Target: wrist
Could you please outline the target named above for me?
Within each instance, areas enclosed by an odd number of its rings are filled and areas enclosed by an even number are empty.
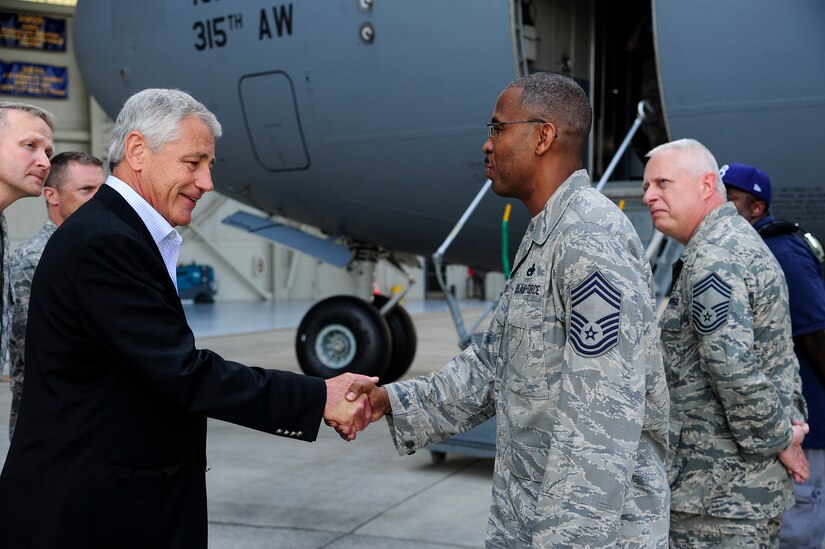
[[[392,410],[391,403],[388,390],[383,386],[377,388],[379,396],[379,403],[380,411],[384,414],[392,414]]]

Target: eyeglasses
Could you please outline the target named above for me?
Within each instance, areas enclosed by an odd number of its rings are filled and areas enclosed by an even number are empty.
[[[488,138],[493,139],[503,130],[503,126],[511,124],[530,123],[540,123],[544,124],[548,122],[538,119],[532,119],[530,120],[522,120],[506,122],[492,122],[486,124],[488,131]]]

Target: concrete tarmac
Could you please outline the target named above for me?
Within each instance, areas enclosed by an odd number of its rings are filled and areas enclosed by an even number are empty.
[[[208,467],[207,479],[209,522],[209,546],[213,549],[347,549],[357,547],[405,549],[474,548],[483,547],[491,494],[493,460],[448,455],[446,461],[435,465],[428,450],[401,457],[394,448],[384,419],[358,434],[357,440],[348,444],[323,424],[317,442],[305,443],[274,436],[219,421],[209,420],[207,449]],[[300,372],[293,351],[295,328],[288,328],[255,333],[199,338],[198,347],[212,349],[228,359],[263,367]],[[437,370],[458,352],[457,337],[448,312],[415,313],[412,318],[418,332],[418,352],[407,378]],[[0,389],[0,425],[7,426],[11,398],[6,382]],[[0,455],[4,460],[8,447],[8,438],[0,435]],[[464,311],[469,323],[481,312],[481,308]]]

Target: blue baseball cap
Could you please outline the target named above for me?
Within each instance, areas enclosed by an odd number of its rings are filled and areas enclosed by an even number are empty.
[[[770,205],[771,197],[771,185],[770,180],[766,173],[752,166],[739,163],[732,163],[724,165],[720,170],[720,173],[723,183],[728,186],[736,188],[751,194]]]

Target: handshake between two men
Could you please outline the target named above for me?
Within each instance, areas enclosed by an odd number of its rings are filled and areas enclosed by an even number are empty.
[[[363,431],[369,424],[378,420],[391,411],[391,406],[387,390],[377,385],[379,378],[347,373],[326,381],[328,396],[324,414],[325,423],[336,430],[344,440],[350,441],[355,439],[358,431]],[[809,426],[805,421],[796,420],[792,422],[792,438],[790,446],[777,456],[795,482],[800,483],[804,482],[810,477],[810,467],[801,445],[804,438],[809,432]]]
[[[355,439],[358,431],[362,431],[371,423],[380,419],[391,410],[390,402],[386,389],[376,386],[380,378],[348,373],[325,380],[327,389],[327,400],[323,415],[325,423],[336,430],[343,440],[351,441]]]

